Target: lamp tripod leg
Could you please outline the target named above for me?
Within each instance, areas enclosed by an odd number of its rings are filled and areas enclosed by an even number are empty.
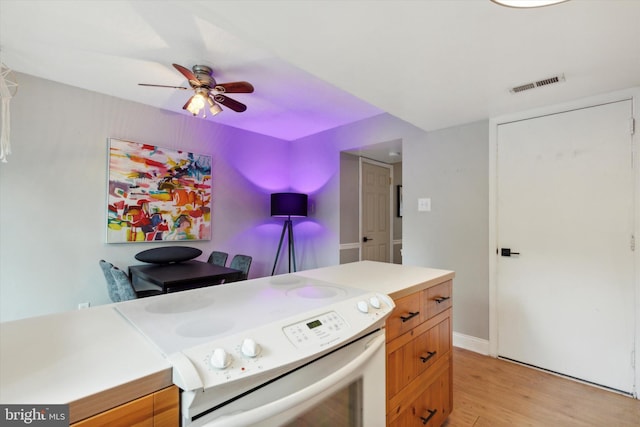
[[[289,247],[289,272],[291,272],[291,262],[293,259],[293,271],[295,272],[297,271],[296,264],[295,255],[294,240],[292,223],[289,219],[289,225],[288,223],[289,230],[288,235],[289,243],[288,241]]]
[[[277,264],[283,241],[285,234],[286,229],[287,231],[287,222],[283,223],[283,227],[279,243],[275,259],[271,275],[273,276],[275,272]]]

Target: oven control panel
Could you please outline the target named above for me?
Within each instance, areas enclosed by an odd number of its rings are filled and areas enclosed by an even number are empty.
[[[346,321],[334,310],[311,319],[307,319],[298,323],[284,327],[283,331],[291,343],[297,347],[316,347],[321,348],[324,343],[330,343],[333,338],[340,335],[342,331],[348,327]]]
[[[226,336],[209,343],[191,347],[168,357],[173,366],[173,380],[176,385],[186,391],[210,388],[237,381],[245,381],[252,384],[286,372],[304,364],[338,347],[354,340],[384,326],[384,322],[395,306],[392,299],[386,295],[374,293],[367,293],[291,318],[291,317],[258,326],[242,333]]]

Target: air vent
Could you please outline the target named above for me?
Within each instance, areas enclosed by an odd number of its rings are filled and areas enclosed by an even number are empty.
[[[565,81],[564,74],[551,77],[534,82],[524,84],[511,88],[509,92],[517,93],[536,88]]]

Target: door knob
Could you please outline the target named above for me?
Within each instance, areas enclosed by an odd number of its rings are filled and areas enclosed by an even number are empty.
[[[363,242],[367,242],[373,240],[372,238],[364,237],[363,238]]]
[[[505,257],[509,257],[513,255],[520,255],[520,253],[518,252],[511,252],[513,251],[509,248],[501,248],[501,256]]]

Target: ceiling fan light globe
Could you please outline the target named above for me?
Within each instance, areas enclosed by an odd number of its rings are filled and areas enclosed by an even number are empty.
[[[195,116],[196,115],[204,108],[205,104],[205,98],[199,93],[198,92],[195,96],[194,95],[186,108],[189,112]]]
[[[211,113],[212,117],[213,116],[223,111],[221,107],[217,104],[213,104],[209,109]]]

